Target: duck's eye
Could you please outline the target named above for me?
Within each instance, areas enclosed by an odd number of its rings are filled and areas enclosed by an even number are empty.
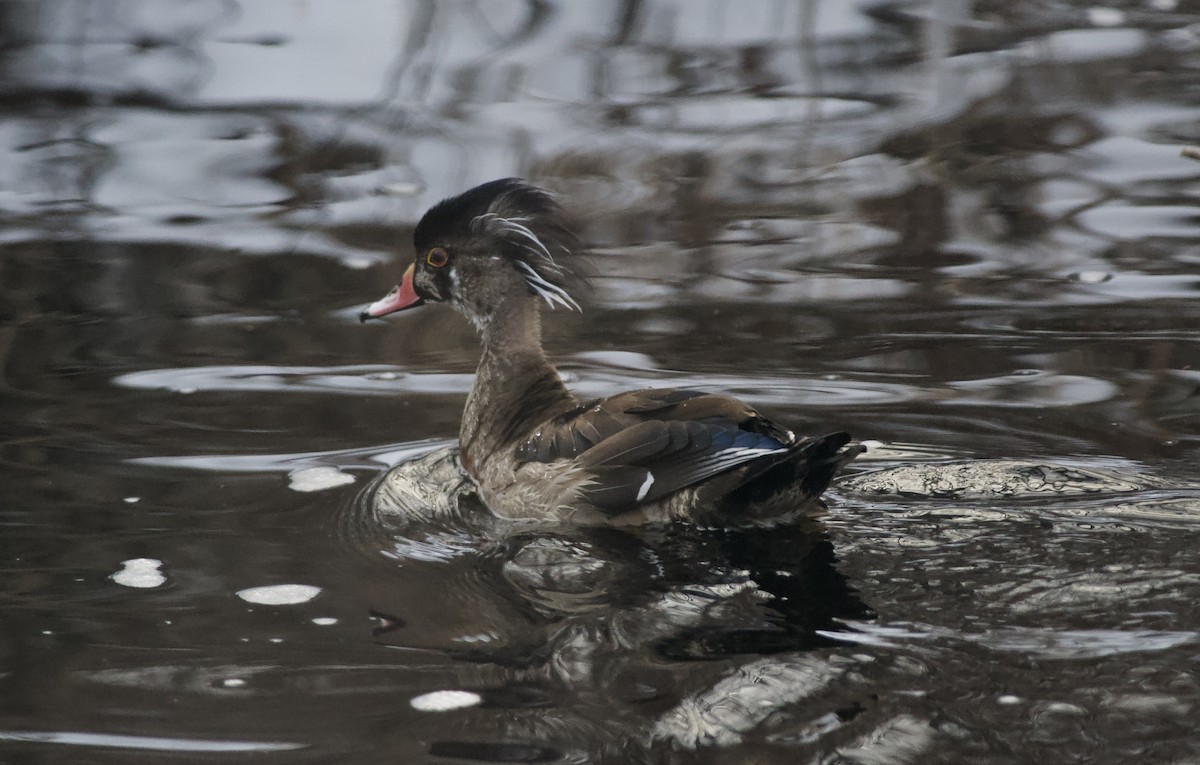
[[[434,267],[440,268],[446,265],[449,260],[449,255],[444,248],[436,247],[429,250],[426,257],[427,264]]]

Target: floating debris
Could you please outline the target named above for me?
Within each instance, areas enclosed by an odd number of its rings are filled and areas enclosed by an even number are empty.
[[[248,588],[237,592],[237,596],[247,602],[266,605],[293,605],[305,603],[313,599],[321,592],[321,588],[316,586],[299,584],[282,584]]]
[[[481,703],[482,697],[474,692],[458,690],[440,690],[416,696],[410,700],[411,706],[418,711],[433,712],[443,712],[472,707]]]
[[[166,583],[167,579],[160,569],[163,564],[161,560],[146,558],[138,558],[122,561],[122,568],[109,577],[116,583],[126,587],[147,589],[159,587]]]
[[[354,476],[343,472],[336,467],[322,466],[298,470],[289,474],[289,488],[295,491],[307,493],[325,490],[352,483],[356,480]]]

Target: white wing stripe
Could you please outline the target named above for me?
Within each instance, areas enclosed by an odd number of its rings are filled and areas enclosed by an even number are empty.
[[[693,465],[693,469],[710,474],[714,474],[767,455],[787,453],[788,448],[763,448],[739,447],[726,449],[715,453]]]
[[[640,487],[635,501],[641,501],[646,497],[655,480],[653,473],[649,471],[647,471],[646,479]]]

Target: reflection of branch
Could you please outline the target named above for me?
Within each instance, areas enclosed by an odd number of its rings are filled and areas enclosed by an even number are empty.
[[[743,734],[753,729],[783,707],[824,692],[853,666],[853,660],[835,656],[798,656],[781,659],[763,659],[739,666],[710,688],[686,698],[656,721],[652,734],[653,738],[669,742],[677,748],[692,749],[714,746],[729,746],[743,742]]]
[[[1186,158],[1200,161],[1200,148],[1194,147],[1186,147],[1181,150],[1181,156]]]

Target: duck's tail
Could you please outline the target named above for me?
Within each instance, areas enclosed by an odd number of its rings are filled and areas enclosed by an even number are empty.
[[[801,489],[815,497],[821,494],[827,487],[834,476],[848,463],[866,451],[866,447],[858,443],[852,443],[850,435],[844,432],[837,432],[814,439],[806,445],[802,443],[798,450],[797,457],[791,461],[801,475]]]
[[[850,435],[844,432],[837,432],[818,437],[801,439],[784,459],[765,469],[727,496],[728,508],[741,507],[759,507],[782,508],[789,505],[795,507],[817,500],[840,469],[867,449],[859,443],[852,443]]]

